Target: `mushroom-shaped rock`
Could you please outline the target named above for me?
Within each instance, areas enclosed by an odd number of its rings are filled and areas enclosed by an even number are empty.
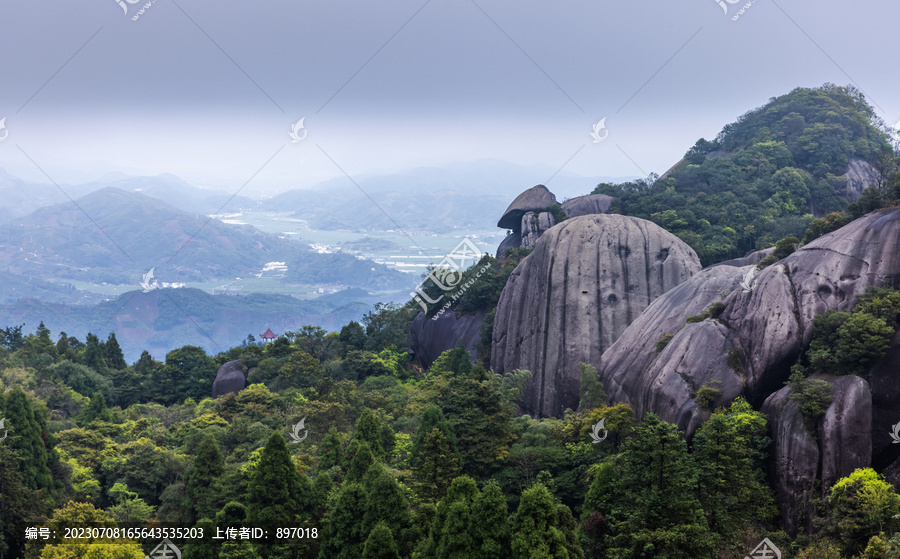
[[[227,362],[220,367],[213,384],[212,396],[215,398],[228,393],[236,393],[243,389],[246,385],[246,381],[242,365],[239,360]]]
[[[615,198],[602,194],[593,194],[572,198],[562,203],[561,207],[568,217],[576,217],[584,215],[598,214],[607,213]]]
[[[532,253],[522,261],[512,274],[500,297],[493,326],[492,368],[499,373],[528,368],[533,374],[521,404],[525,412],[542,416],[558,416],[567,408],[577,408],[581,362],[598,364],[601,355],[654,299],[701,271],[699,261],[693,250],[676,237],[649,221],[618,215],[597,214],[569,219],[549,229],[538,241]]]
[[[473,362],[477,355],[476,346],[479,340],[486,313],[483,310],[475,313],[463,313],[447,312],[432,318],[426,318],[422,311],[413,321],[410,333],[411,346],[414,352],[416,362],[424,368],[428,368],[443,352],[458,346],[464,347],[469,353]]]
[[[518,233],[521,223],[522,216],[527,212],[537,210],[542,210],[558,203],[555,195],[551,192],[543,185],[536,185],[517,196],[504,213],[498,222],[497,227],[512,230]]]

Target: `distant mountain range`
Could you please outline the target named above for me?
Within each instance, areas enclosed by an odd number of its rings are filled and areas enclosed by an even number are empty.
[[[350,320],[358,320],[370,307],[366,303],[346,300],[369,297],[364,291],[355,290],[344,296],[341,292],[315,300],[305,301],[286,295],[256,294],[236,296],[212,295],[198,289],[163,289],[148,292],[134,291],[95,305],[69,305],[45,302],[32,299],[0,305],[0,325],[25,325],[24,331],[33,332],[42,320],[51,331],[54,339],[63,331],[84,341],[86,333],[94,333],[104,339],[114,331],[129,364],[137,359],[145,348],[158,359],[162,359],[169,350],[187,345],[198,345],[212,355],[240,344],[250,333],[257,337],[269,327],[278,334],[307,325],[318,325],[330,331],[338,330]]]
[[[406,275],[375,263],[363,261],[349,255],[319,255],[303,244],[269,236],[250,226],[233,225],[182,211],[142,193],[107,187],[75,200],[38,209],[27,216],[15,219],[0,227],[0,260],[6,262],[9,273],[47,278],[115,283],[137,283],[142,274],[155,267],[156,279],[168,282],[204,281],[242,277],[259,272],[267,262],[289,262],[290,280],[296,283],[333,283],[373,289],[400,289],[410,281]]]

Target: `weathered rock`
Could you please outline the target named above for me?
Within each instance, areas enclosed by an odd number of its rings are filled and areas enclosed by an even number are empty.
[[[874,285],[900,285],[900,210],[882,210],[863,217],[806,245],[783,260],[757,273],[750,281],[751,291],[735,286],[723,301],[724,309],[719,319],[728,331],[723,349],[733,347],[742,357],[743,395],[756,405],[783,385],[796,358],[810,342],[813,317],[830,309],[846,310],[855,303],[855,295]],[[705,348],[687,352],[683,355],[666,352],[655,355],[650,347],[666,332],[676,335],[670,343],[678,343],[679,337],[696,335],[690,328],[678,331],[673,322],[698,312],[698,307],[713,302],[699,295],[693,303],[684,294],[698,288],[694,283],[711,282],[706,294],[723,288],[723,283],[742,281],[750,267],[740,269],[722,265],[710,268],[687,284],[666,294],[649,309],[647,314],[629,327],[603,357],[600,368],[601,378],[612,398],[632,402],[639,415],[651,410],[667,421],[676,422],[690,433],[697,420],[684,416],[690,407],[661,405],[661,401],[685,402],[687,387],[676,383],[660,387],[646,371],[702,371],[707,368],[709,356]],[[727,387],[732,382],[734,371],[729,367],[722,370],[719,380]],[[662,390],[669,400],[643,395],[646,390]],[[645,408],[647,402],[658,402]],[[703,413],[696,407],[692,413]]]
[[[496,252],[496,256],[499,260],[503,258],[508,250],[514,248],[519,248],[521,245],[521,237],[519,233],[514,232],[510,232],[504,239],[498,247]]]
[[[809,501],[812,496],[825,497],[835,483],[855,470],[869,465],[872,447],[871,426],[871,393],[867,381],[855,376],[830,378],[834,400],[814,426],[811,421],[803,416],[796,401],[790,401],[791,390],[786,386],[768,397],[760,410],[768,417],[774,445],[774,459],[772,463],[772,476],[778,505],[787,531],[795,535],[799,529],[811,530],[812,509]],[[820,481],[818,494],[814,495],[815,481]],[[806,517],[806,524],[800,526],[797,520]],[[812,434],[809,427],[814,427],[817,432]]]
[[[813,515],[813,510],[809,502],[817,476],[820,454],[816,440],[807,427],[807,422],[801,412],[797,402],[790,400],[791,391],[787,386],[769,396],[764,403],[761,410],[768,417],[771,436],[773,440],[771,477],[774,481],[775,496],[785,530],[793,535],[799,531],[798,519],[802,511],[807,524],[801,527],[808,531]]]
[[[527,212],[537,210],[542,210],[558,203],[555,195],[551,192],[543,185],[537,185],[519,194],[508,207],[498,222],[497,227],[517,231],[520,226],[522,216]]]
[[[687,318],[701,313],[736,289],[740,289],[740,283],[749,268],[736,268],[728,266],[717,266],[704,270],[655,300],[603,354],[599,370],[606,390],[612,400],[629,403],[640,417],[649,410],[691,432],[701,419],[702,412],[692,399],[696,389],[714,380],[720,381],[722,385],[712,386],[723,390],[723,402],[741,393],[744,383],[735,386],[741,376],[726,361],[732,346],[730,333],[721,325],[709,320],[695,324],[686,325]],[[660,354],[656,350],[656,344],[666,335],[679,333]],[[695,352],[703,353],[689,362],[697,367],[683,367],[681,363],[686,353]]]
[[[556,224],[556,222],[552,214],[548,212],[542,212],[538,213],[532,212],[528,212],[523,215],[520,229],[521,233],[521,240],[520,247],[525,249],[533,247],[542,234]]]
[[[626,216],[598,214],[573,218],[548,229],[536,244],[533,252],[520,263],[501,294],[493,329],[492,367],[498,373],[527,368],[534,375],[527,389],[522,406],[526,413],[544,416],[560,415],[565,409],[577,407],[580,381],[580,362],[598,364],[601,355],[655,298],[688,279],[701,269],[697,256],[685,243],[651,222]]]
[[[894,425],[900,423],[900,329],[892,337],[890,348],[885,356],[871,371],[869,377],[872,393],[873,420],[872,424],[873,466],[877,468],[882,468],[897,461],[898,472],[900,472],[900,444],[895,444],[892,435]],[[898,476],[898,488],[900,488],[900,476]]]
[[[571,218],[586,215],[607,213],[615,198],[602,194],[595,194],[576,197],[563,202],[561,206],[566,215]]]
[[[725,265],[737,267],[741,267],[751,265],[756,265],[767,256],[773,253],[776,247],[771,247],[769,248],[753,252],[743,257],[725,261],[711,265],[712,266],[720,266]]]
[[[243,389],[246,385],[246,380],[241,362],[238,360],[227,362],[220,367],[214,380],[212,394],[213,398],[229,393],[236,393]]]
[[[477,344],[480,339],[481,330],[486,314],[484,310],[476,313],[456,313],[451,311],[439,315],[434,319],[426,318],[422,311],[414,320],[411,327],[410,338],[415,360],[420,366],[426,369],[445,351],[460,346],[464,347],[469,353],[473,362],[477,356]]]
[[[873,170],[870,164],[865,161],[858,159],[851,159],[846,172],[842,176],[848,180],[846,190],[840,194],[850,202],[856,201],[860,196],[862,192],[872,184]],[[816,213],[818,216],[821,212]]]

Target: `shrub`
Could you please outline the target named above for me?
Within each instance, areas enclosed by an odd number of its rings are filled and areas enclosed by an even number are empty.
[[[674,334],[665,334],[656,342],[655,347],[656,353],[660,353],[668,344],[674,337]]]

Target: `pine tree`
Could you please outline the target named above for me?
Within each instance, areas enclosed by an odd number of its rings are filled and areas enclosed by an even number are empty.
[[[385,522],[379,522],[372,530],[367,538],[363,547],[362,559],[399,559],[398,549],[390,529]]]
[[[512,557],[516,559],[575,559],[567,550],[565,533],[560,529],[556,501],[544,485],[538,483],[523,492],[520,501],[519,507],[512,520]]]
[[[78,422],[82,427],[86,427],[97,420],[111,423],[115,421],[115,417],[112,411],[107,407],[105,398],[102,392],[97,391],[92,394],[89,404],[78,417]]]
[[[107,341],[103,345],[103,351],[106,363],[109,368],[120,370],[125,369],[127,366],[123,353],[117,341],[115,334],[111,332],[108,337]]]
[[[438,504],[432,524],[429,537],[421,546],[422,557],[435,558],[441,546],[441,542],[452,506],[456,503],[464,503],[468,509],[473,505],[479,494],[475,480],[468,476],[459,476],[452,481],[444,497]]]
[[[602,382],[600,382],[598,371],[594,366],[584,363],[580,363],[581,376],[580,395],[580,399],[578,409],[580,411],[596,408],[605,405],[608,397],[604,391]]]
[[[411,525],[408,500],[395,477],[388,472],[385,467],[380,464],[374,464],[366,473],[363,480],[363,489],[367,496],[365,512],[363,516],[363,533],[367,533],[374,528],[378,522],[386,522],[392,531],[395,540],[401,549],[412,543],[407,541],[405,534]]]
[[[459,458],[459,452],[456,437],[451,426],[438,406],[431,404],[425,408],[420,425],[413,440],[412,447],[410,453],[411,456],[410,463],[414,468],[421,461],[420,457],[422,442],[425,437],[435,428],[439,429],[443,432],[452,452]]]
[[[24,483],[32,489],[50,488],[53,482],[48,463],[48,452],[41,427],[31,403],[21,388],[15,387],[9,394],[6,407],[5,428],[9,433],[8,437],[4,444],[8,444],[11,449],[16,452],[19,458],[19,467]]]
[[[319,559],[358,559],[363,547],[364,540],[368,534],[364,532],[363,516],[367,507],[367,494],[360,484],[351,482],[345,485],[337,499],[334,509],[330,513],[319,555]]]
[[[321,472],[326,471],[335,466],[341,466],[344,461],[344,451],[338,431],[335,427],[331,427],[326,435],[320,444],[319,461],[318,470]]]
[[[511,553],[510,544],[511,535],[508,520],[508,512],[506,500],[498,484],[493,480],[487,483],[475,500],[472,509],[472,517],[471,528],[474,539],[474,547],[472,559],[491,559],[499,557],[509,557]]]
[[[369,444],[371,451],[377,460],[384,461],[392,445],[394,434],[389,426],[383,424],[376,414],[370,409],[366,409],[361,415],[357,421],[354,434],[354,438],[361,442],[365,441]]]
[[[18,458],[14,452],[4,444],[0,444],[0,557],[21,557],[25,542],[25,529],[30,526],[37,526],[43,515],[41,500],[38,493],[30,488],[25,484],[21,474],[17,467]]]
[[[298,521],[299,517],[307,511],[312,497],[311,482],[299,473],[289,452],[281,433],[276,431],[269,438],[261,454],[259,461],[250,473],[246,503],[248,521],[252,523],[264,524],[272,527],[292,525]]]
[[[472,517],[471,504],[465,501],[457,501],[452,503],[447,511],[437,548],[436,559],[472,559],[476,552],[475,542],[471,532],[472,524]]]
[[[346,478],[347,482],[358,482],[362,480],[365,474],[375,462],[375,458],[369,444],[364,441],[360,441],[356,446],[356,451],[351,460],[349,469]]]
[[[425,436],[420,445],[416,465],[412,468],[419,487],[420,494],[425,498],[431,500],[438,500],[443,496],[453,479],[458,476],[461,470],[458,456],[453,453],[451,446],[443,431],[436,427]]]
[[[207,432],[200,443],[191,466],[188,470],[185,477],[185,508],[189,510],[194,521],[200,518],[212,518],[219,509],[218,500],[217,481],[224,471],[224,460],[216,440]]]
[[[622,476],[617,489],[621,494],[621,506],[613,512],[611,548],[615,548],[614,553],[630,553],[637,556],[649,552],[672,559],[685,559],[708,556],[713,543],[704,514],[697,496],[697,467],[688,452],[686,443],[675,426],[664,422],[650,412],[624,446]]]
[[[107,366],[102,345],[97,336],[89,332],[86,337],[86,342],[81,363],[91,368],[98,373],[105,374]]]

